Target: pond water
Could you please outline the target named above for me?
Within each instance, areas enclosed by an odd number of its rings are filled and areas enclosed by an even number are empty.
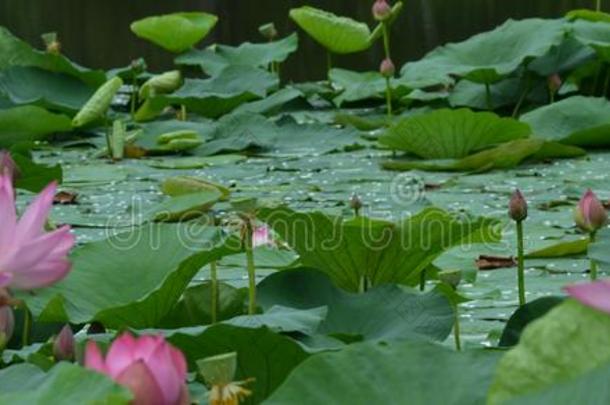
[[[296,30],[295,26],[287,17],[290,8],[308,4],[371,23],[370,8],[372,1],[334,0],[174,0],[170,1],[122,0],[89,1],[75,0],[1,0],[0,5],[0,23],[30,43],[41,44],[40,34],[51,31],[58,31],[66,55],[84,65],[108,68],[125,65],[133,58],[144,56],[152,69],[159,70],[171,67],[172,55],[136,38],[129,30],[129,22],[150,15],[178,11],[204,10],[220,16],[220,22],[207,41],[231,44],[259,40],[257,26],[273,20],[282,35]],[[395,26],[394,58],[400,63],[421,57],[425,52],[442,43],[464,39],[476,33],[490,29],[509,18],[544,17],[558,17],[571,9],[592,6],[592,0],[407,0],[407,10]],[[301,36],[301,45],[297,54],[291,57],[284,69],[286,76],[294,80],[318,79],[325,76],[325,58],[320,47],[307,37]],[[382,47],[376,47],[368,52],[338,59],[335,64],[353,69],[375,69],[382,55]]]

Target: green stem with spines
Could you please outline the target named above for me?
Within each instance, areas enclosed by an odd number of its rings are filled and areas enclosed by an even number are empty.
[[[597,280],[598,274],[598,267],[596,262],[594,259],[590,259],[590,279],[593,281]],[[595,242],[596,238],[596,233],[595,231],[590,233],[590,242],[591,244]]]
[[[383,36],[384,48],[385,56],[387,59],[391,59],[391,55],[390,40],[389,30],[387,22],[383,22],[382,24],[383,30]]]
[[[523,221],[517,221],[517,228],[518,266],[518,282],[519,304],[521,306],[525,305],[526,301],[525,294],[525,276],[524,253],[524,242]]]
[[[246,260],[249,284],[249,297],[248,314],[253,316],[256,312],[256,274],[253,247],[253,235],[254,231],[252,221],[251,219],[245,219],[245,246]]]
[[[216,323],[218,319],[218,307],[219,295],[217,273],[217,262],[213,260],[210,264],[210,268],[211,290],[212,288],[211,297],[211,314],[212,324]]]

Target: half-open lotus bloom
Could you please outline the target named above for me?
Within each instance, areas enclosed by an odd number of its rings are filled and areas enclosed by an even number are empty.
[[[185,405],[190,403],[186,382],[187,367],[184,355],[177,349],[168,344],[162,336],[143,336],[136,339],[128,333],[124,333],[112,343],[105,359],[95,342],[89,341],[86,348],[85,357],[85,363],[86,367],[107,375],[118,383],[129,388],[134,396],[133,405]]]
[[[581,229],[589,233],[597,231],[606,225],[608,221],[608,216],[606,210],[593,191],[590,188],[582,197],[575,212],[575,222]]]
[[[565,287],[566,292],[571,296],[585,305],[610,314],[610,280],[603,280],[590,283],[582,284],[576,284]]]
[[[31,290],[51,285],[60,280],[69,272],[71,265],[66,256],[74,244],[74,238],[68,225],[51,232],[45,232],[44,227],[51,209],[56,189],[56,184],[52,183],[39,194],[30,205],[20,219],[17,218],[14,197],[14,191],[11,176],[6,173],[0,176],[0,288],[4,287],[21,290]]]

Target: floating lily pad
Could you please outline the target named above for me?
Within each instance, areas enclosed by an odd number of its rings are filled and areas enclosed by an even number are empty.
[[[138,36],[148,40],[160,46],[169,51],[179,53],[187,50],[207,36],[217,23],[218,19],[215,15],[201,12],[183,12],[149,17],[133,22],[130,27],[132,31]]]

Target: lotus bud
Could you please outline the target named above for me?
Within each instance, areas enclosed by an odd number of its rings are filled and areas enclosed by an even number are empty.
[[[353,194],[350,200],[349,204],[351,209],[354,211],[355,215],[358,215],[363,205],[361,198],[356,194]]]
[[[130,65],[131,70],[136,74],[140,74],[144,72],[147,68],[147,64],[143,58],[133,59]]]
[[[577,225],[584,231],[589,233],[593,233],[604,227],[608,221],[608,216],[606,210],[593,191],[590,188],[581,199],[575,211],[574,217]]]
[[[380,72],[384,77],[389,78],[394,76],[395,72],[395,67],[391,59],[387,58],[382,61],[382,62],[380,66]]]
[[[513,194],[510,200],[509,207],[509,217],[517,222],[522,222],[527,218],[528,214],[528,207],[527,202],[518,188]]]
[[[14,318],[13,311],[11,307],[7,305],[0,306],[0,352],[4,349],[11,338],[14,330]]]
[[[549,89],[552,93],[557,93],[557,92],[561,87],[563,83],[560,76],[557,74],[553,74],[548,77],[547,81]]]
[[[42,38],[45,44],[47,53],[58,55],[61,53],[61,43],[58,41],[56,32],[46,33],[41,35]]]
[[[263,25],[259,27],[259,33],[266,39],[270,41],[274,40],[277,37],[278,33],[274,24],[275,23],[269,23]]]
[[[69,325],[65,325],[59,334],[55,339],[53,346],[53,352],[54,356],[57,361],[73,361],[75,354],[75,341],[74,336],[72,330]]]
[[[6,173],[14,180],[19,177],[19,170],[16,164],[12,158],[10,153],[4,150],[0,150],[0,173]]]
[[[385,21],[391,16],[392,10],[390,6],[386,0],[376,0],[372,8],[372,13],[376,21]]]

